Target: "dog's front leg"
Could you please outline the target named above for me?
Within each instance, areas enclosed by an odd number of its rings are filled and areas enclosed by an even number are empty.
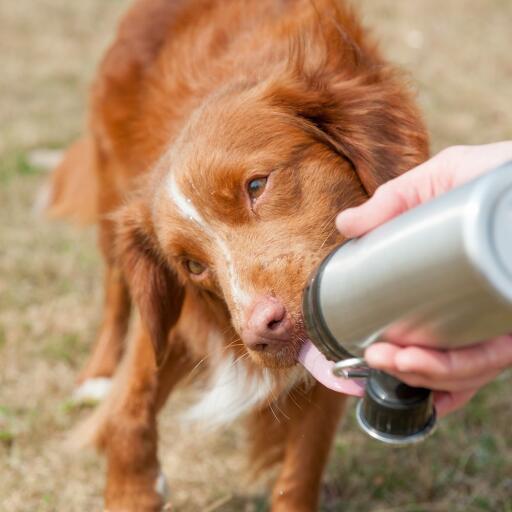
[[[108,262],[107,266],[104,286],[105,294],[104,317],[91,357],[77,379],[79,384],[90,380],[111,378],[115,372],[123,351],[130,315],[130,298],[126,284],[119,270],[112,264]]]
[[[104,406],[111,404],[101,430],[100,444],[107,458],[107,483],[105,493],[105,503],[107,512],[152,512],[161,510],[164,502],[160,492],[162,485],[157,454],[157,437],[156,416],[159,408],[164,402],[173,387],[193,366],[184,346],[178,339],[171,339],[171,345],[166,362],[160,370],[156,369],[153,347],[149,338],[145,331],[139,328],[120,369],[121,374],[116,382],[110,399]]]
[[[105,263],[103,319],[93,350],[87,363],[80,373],[77,380],[79,386],[75,394],[75,399],[81,402],[100,401],[107,395],[111,380],[117,368],[125,349],[125,341],[129,324],[131,309],[131,299],[126,280],[115,260],[114,253],[115,227],[109,215],[114,204],[119,204],[120,200],[109,197],[109,202],[102,196],[100,200],[102,219],[98,227],[100,247]]]
[[[347,397],[331,391],[319,384],[315,385],[298,407],[293,408],[288,422],[283,465],[272,494],[272,512],[312,512],[317,510],[322,475],[339,419],[344,409]]]

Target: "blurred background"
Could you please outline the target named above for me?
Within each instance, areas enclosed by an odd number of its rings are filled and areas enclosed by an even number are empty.
[[[130,2],[126,0],[1,0],[0,11],[0,512],[101,510],[105,463],[94,453],[67,454],[61,443],[69,429],[89,412],[74,407],[69,400],[76,375],[92,345],[101,309],[101,266],[92,229],[78,230],[61,223],[50,223],[31,209],[46,172],[40,162],[49,158],[42,150],[63,148],[79,134],[85,122],[88,86],[102,52],[113,36],[117,20]],[[394,450],[368,440],[355,426],[353,406],[339,432],[325,480],[321,510],[353,512],[512,511],[512,379],[509,371],[478,395],[468,408],[443,421],[435,437],[417,448]],[[508,0],[361,0],[357,3],[366,23],[379,38],[388,57],[409,72],[431,133],[433,153],[452,144],[483,143],[512,138],[512,2]],[[161,418],[161,457],[177,511],[266,511],[266,492],[263,484],[249,484],[243,477],[242,432],[238,427],[207,436],[183,430],[174,417],[189,400],[183,391],[170,401]]]

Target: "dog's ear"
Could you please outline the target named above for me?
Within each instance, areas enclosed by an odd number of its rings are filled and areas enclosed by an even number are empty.
[[[184,295],[184,291],[178,280],[178,277],[162,255],[154,230],[149,211],[141,201],[136,201],[120,209],[117,219],[116,258],[130,289],[132,297],[138,307],[141,319],[148,331],[154,345],[157,364],[161,365],[165,359],[167,352],[167,340],[170,329],[177,321],[181,311]]]
[[[332,99],[323,104],[320,117],[315,119],[321,129],[330,137],[338,151],[350,161],[368,195],[372,195],[381,184],[411,169],[428,158],[429,150],[428,136],[421,116],[409,92],[403,84],[397,82],[394,78],[383,73],[380,80],[368,79],[357,84],[350,83],[341,83],[331,91]]]
[[[355,78],[330,76],[293,78],[287,85],[279,87],[279,93],[274,95],[280,104],[293,109],[293,114],[304,120],[316,137],[351,162],[367,194],[371,196],[380,185],[414,167],[428,158],[429,150],[428,136],[421,116],[415,105],[412,95],[401,79],[394,76],[392,71],[384,69],[355,73]]]

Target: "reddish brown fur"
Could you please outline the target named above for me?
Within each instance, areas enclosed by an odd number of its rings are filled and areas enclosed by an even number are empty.
[[[53,171],[51,177],[49,203],[47,213],[50,217],[66,217],[80,224],[90,223],[97,220],[97,201],[98,191],[96,186],[98,182],[95,178],[96,166],[93,140],[89,137],[83,137],[69,147],[62,161]]]
[[[334,215],[343,208],[359,204],[381,184],[427,158],[427,135],[404,81],[386,64],[350,9],[340,0],[220,0],[138,0],[122,21],[115,41],[108,51],[92,91],[90,138],[81,146],[90,162],[89,181],[100,221],[100,243],[108,265],[105,320],[95,353],[81,378],[112,374],[121,353],[130,309],[128,287],[143,319],[125,359],[114,393],[103,406],[96,438],[108,457],[107,508],[112,511],[158,510],[162,502],[152,487],[158,471],[155,415],[174,386],[202,359],[213,366],[230,352],[241,359],[248,376],[260,376],[272,369],[275,402],[284,413],[278,426],[269,407],[261,403],[248,418],[260,464],[283,462],[272,498],[272,511],[310,511],[316,508],[321,474],[345,399],[316,384],[292,378],[297,354],[304,339],[300,306],[302,289],[311,270],[341,240],[333,228]],[[294,332],[275,355],[247,349],[243,343],[253,305],[268,295],[284,303]],[[58,174],[62,189],[71,192],[85,183],[83,167],[76,173],[70,156]],[[207,225],[186,218],[170,193],[170,179],[189,200]],[[247,181],[262,176],[269,176],[264,194],[252,206],[246,191]],[[207,270],[199,276],[188,275],[184,263],[187,258],[202,262]],[[66,194],[54,194],[54,209],[67,202]]]

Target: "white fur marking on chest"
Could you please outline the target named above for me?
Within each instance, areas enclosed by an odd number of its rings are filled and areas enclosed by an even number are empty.
[[[229,423],[242,416],[272,397],[273,380],[269,371],[264,369],[261,374],[252,374],[248,373],[245,365],[235,360],[233,354],[218,363],[208,385],[208,389],[198,403],[186,412],[183,419],[187,421],[200,422],[205,426],[214,428]]]

